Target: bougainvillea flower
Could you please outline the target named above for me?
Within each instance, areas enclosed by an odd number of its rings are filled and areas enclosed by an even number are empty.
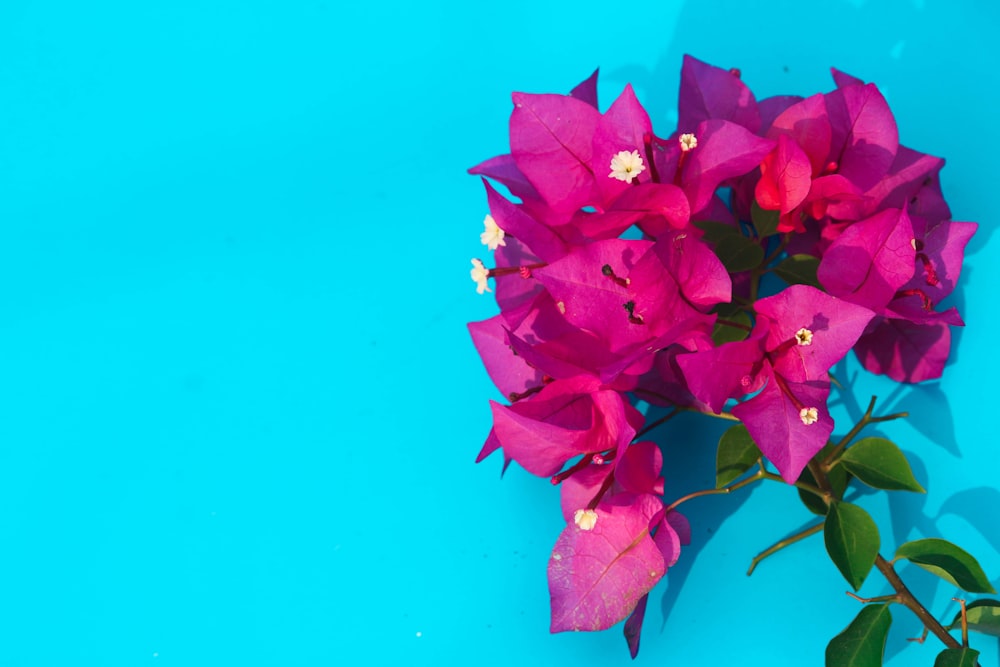
[[[852,347],[875,315],[869,309],[829,295],[807,285],[793,285],[775,295],[758,301],[755,307],[758,317],[768,321],[766,348],[771,362],[777,373],[787,380],[795,382],[824,381],[828,379],[829,369],[842,359]]]
[[[596,177],[596,186],[601,195],[599,202],[603,203],[612,201],[628,188],[637,177],[640,182],[648,182],[648,175],[642,176],[647,166],[642,164],[641,156],[645,151],[644,147],[652,135],[652,125],[649,116],[636,97],[631,85],[627,85],[621,94],[604,114],[598,119],[593,136],[591,167]],[[638,160],[638,165],[642,168],[630,171],[631,177],[613,176],[616,157],[620,161],[623,153]],[[607,173],[610,167],[612,174]]]
[[[765,362],[761,377],[765,385],[754,397],[735,406],[731,412],[743,422],[751,436],[762,452],[773,464],[786,482],[793,483],[813,456],[822,449],[833,431],[834,423],[825,404],[831,387],[829,381],[792,382],[781,377],[769,364]]]
[[[586,524],[569,523],[558,538],[549,561],[548,575],[551,604],[551,632],[604,630],[626,618],[641,600],[665,574],[666,566],[663,555],[650,534],[650,520],[661,506],[659,500],[650,496],[643,496],[634,504],[623,505],[603,504],[593,510],[596,519],[589,529],[585,529]]]
[[[596,191],[595,174],[592,168],[593,138],[601,116],[598,110],[586,102],[564,95],[515,93],[512,97],[515,107],[510,119],[511,154],[517,166],[550,207],[556,210],[573,212],[582,207],[599,202],[600,198]],[[607,179],[606,172],[599,175]]]
[[[708,206],[718,187],[725,182],[753,171],[774,146],[775,142],[757,136],[742,126],[728,121],[714,119],[701,122],[694,131],[697,141],[697,147],[689,152],[688,157],[680,168],[680,184],[689,198],[692,212],[698,212]],[[665,180],[667,175],[661,174]]]

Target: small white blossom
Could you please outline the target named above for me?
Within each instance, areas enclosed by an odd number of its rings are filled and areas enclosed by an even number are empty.
[[[470,272],[471,278],[477,285],[477,293],[482,294],[485,292],[492,292],[488,285],[487,280],[489,276],[489,271],[479,259],[472,259],[471,261],[473,268]]]
[[[800,328],[794,335],[798,346],[806,346],[811,345],[813,338],[813,332],[806,328]]]
[[[693,133],[684,133],[679,138],[679,142],[682,152],[687,152],[697,147],[698,143],[697,139]]]
[[[803,424],[808,426],[818,421],[818,410],[814,407],[801,408],[799,415]]]
[[[498,246],[506,246],[504,239],[505,233],[497,224],[495,220],[491,215],[487,214],[484,220],[485,231],[481,233],[480,238],[481,242],[485,245],[492,251],[496,250]]]
[[[608,176],[629,183],[645,169],[642,159],[637,150],[630,151],[622,151],[613,156],[610,166],[611,172]]]
[[[574,523],[582,530],[589,531],[595,527],[598,517],[596,511],[589,509],[577,509],[574,514]]]

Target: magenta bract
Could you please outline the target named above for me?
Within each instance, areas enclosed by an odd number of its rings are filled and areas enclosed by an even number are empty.
[[[603,112],[598,104],[596,71],[566,95],[514,93],[509,154],[486,160],[469,171],[484,177],[488,212],[480,238],[492,256],[474,262],[470,274],[478,292],[493,291],[501,313],[468,328],[490,377],[510,403],[491,402],[493,424],[477,461],[500,449],[505,460],[558,484],[566,527],[558,539],[549,566],[553,631],[603,629],[622,621],[630,652],[636,654],[649,590],[679,558],[692,533],[687,520],[663,500],[678,498],[669,482],[687,471],[669,470],[664,480],[659,439],[671,426],[639,412],[648,406],[736,417],[785,481],[793,483],[830,438],[835,425],[829,411],[830,371],[852,348],[866,369],[905,383],[939,378],[950,354],[951,327],[964,324],[956,308],[939,306],[956,288],[974,223],[952,221],[939,179],[944,160],[900,145],[897,124],[878,86],[832,69],[836,90],[811,96],[779,95],[758,101],[739,73],[684,56],[679,95],[678,126],[659,135],[630,85]]]

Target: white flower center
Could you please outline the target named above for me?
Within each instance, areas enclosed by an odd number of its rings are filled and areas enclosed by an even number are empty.
[[[800,410],[799,416],[803,424],[808,426],[818,421],[818,411],[816,407],[805,407]]]
[[[804,346],[811,345],[813,338],[813,331],[803,327],[798,330],[795,334],[797,345]]]
[[[630,151],[622,151],[616,154],[611,160],[609,177],[630,183],[636,177],[645,169],[642,159],[637,150]]]
[[[498,246],[506,246],[504,239],[505,233],[497,224],[495,220],[491,215],[487,214],[484,220],[484,226],[485,230],[481,233],[480,238],[481,242],[485,245],[492,251],[496,250]]]
[[[477,285],[477,293],[482,294],[485,292],[492,292],[488,285],[487,280],[489,276],[489,271],[479,259],[472,259],[471,261],[473,268],[470,272],[471,278]]]
[[[574,514],[574,523],[582,530],[589,531],[595,527],[598,517],[596,511],[589,509],[577,509]]]
[[[679,138],[679,142],[682,152],[687,152],[697,147],[698,143],[697,139],[693,133],[684,133]]]

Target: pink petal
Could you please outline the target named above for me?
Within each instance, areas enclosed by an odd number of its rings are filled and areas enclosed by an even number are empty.
[[[722,412],[725,402],[731,398],[738,398],[751,393],[760,388],[764,378],[759,376],[759,368],[764,356],[764,347],[769,323],[765,320],[758,323],[750,337],[745,340],[726,343],[712,349],[678,356],[676,361],[683,373],[688,387],[693,395],[716,413]]]
[[[549,205],[558,211],[573,211],[596,202],[595,177],[591,167],[593,137],[601,114],[590,104],[567,96],[546,94],[540,95],[513,93],[515,107],[510,120],[511,153],[517,166]]]
[[[599,71],[599,67],[585,80],[573,88],[569,94],[572,97],[580,100],[592,106],[596,109],[598,108],[597,84]]]
[[[763,389],[754,397],[734,407],[731,412],[744,423],[751,436],[762,452],[775,466],[786,482],[793,483],[811,458],[825,445],[832,432],[834,423],[827,409],[826,400],[829,393],[829,382],[800,383],[783,380],[771,370],[769,364],[765,364],[764,375],[769,378]],[[818,421],[807,425],[803,423],[800,413],[801,408],[817,408]],[[783,383],[794,398],[780,388]]]
[[[598,190],[601,194],[601,204],[610,203],[623,192],[632,187],[629,183],[610,177],[610,166],[613,156],[622,151],[638,151],[645,161],[645,148],[644,137],[652,137],[652,125],[648,114],[639,102],[629,84],[604,115],[600,116],[593,138],[593,147],[591,167],[595,175]],[[644,163],[646,170],[637,177],[640,182],[649,182],[650,178],[649,165]]]
[[[951,339],[949,326],[944,323],[914,324],[904,319],[881,319],[874,330],[860,338],[854,349],[861,363],[871,372],[886,375],[896,381],[914,383],[939,378],[948,359]]]
[[[818,280],[829,293],[877,311],[884,308],[902,285],[906,284],[914,274],[916,252],[913,246],[913,229],[905,210],[889,209],[847,227],[826,251],[818,269]]]
[[[783,134],[778,137],[777,147],[761,161],[761,177],[756,186],[755,195],[760,207],[769,210],[778,210],[783,214],[787,214],[800,204],[809,193],[812,173],[808,155],[787,135]]]
[[[688,154],[688,159],[682,170],[681,185],[690,200],[692,211],[698,212],[709,204],[717,188],[725,181],[748,173],[753,170],[775,145],[773,141],[758,137],[740,125],[723,120],[707,120],[699,124],[695,131],[699,145]]]
[[[485,161],[469,169],[467,173],[488,177],[506,186],[514,196],[524,199],[540,199],[540,196],[535,188],[518,168],[512,155],[506,154]]]
[[[566,243],[547,226],[537,221],[521,208],[507,200],[484,179],[483,183],[487,191],[487,200],[490,212],[499,227],[508,235],[517,239],[532,253],[542,260],[548,262],[554,261],[569,252]]]
[[[663,462],[661,450],[655,442],[647,441],[641,441],[630,445],[624,450],[624,454],[615,461],[615,474],[616,480],[625,491],[636,494],[647,494],[662,495],[664,491],[664,481],[660,474]]]
[[[830,153],[828,159],[838,164],[838,172],[862,190],[867,190],[887,174],[894,161],[898,146],[898,132],[895,120],[885,99],[874,84],[840,87],[825,97],[832,131]]]
[[[818,176],[823,172],[828,160],[832,133],[824,96],[817,94],[790,106],[774,120],[766,136],[775,140],[782,134],[789,136],[801,147],[808,156],[813,169],[813,176]]]
[[[602,267],[608,265],[615,275],[624,280],[640,258],[653,243],[646,241],[610,239],[592,243],[578,248],[565,257],[543,268],[536,270],[534,274],[556,301],[562,303],[566,320],[575,326],[595,333],[609,343],[609,349],[615,351],[634,343],[653,337],[643,326],[629,321],[629,315],[623,305],[631,299],[625,286],[618,284],[613,277],[604,275]]]
[[[758,301],[755,308],[759,317],[766,318],[770,323],[767,341],[767,350],[785,349],[773,361],[776,372],[786,379],[797,382],[828,379],[828,370],[848,353],[875,314],[869,309],[829,295],[815,288],[805,285],[792,285],[775,295]],[[803,327],[813,333],[810,345],[786,345],[796,338],[796,334]]]
[[[624,635],[626,639],[632,659],[636,658],[638,654],[642,624],[644,619],[648,598],[648,593],[641,597],[633,611],[629,616],[624,626]]]
[[[592,530],[583,530],[573,523],[569,523],[557,541],[547,568],[551,601],[551,632],[574,630],[593,631],[606,629],[626,618],[643,598],[662,577],[666,569],[663,557],[649,533],[649,521],[652,515],[644,502],[633,505],[607,505],[596,508],[597,521]]]
[[[691,132],[703,121],[713,119],[731,121],[742,126],[754,134],[760,129],[761,121],[754,95],[738,76],[732,72],[705,63],[689,55],[685,55],[682,66],[679,99],[679,111],[678,128],[680,132]]]
[[[504,321],[500,314],[484,321],[467,323],[475,346],[491,379],[504,396],[508,396],[512,393],[519,393],[529,388],[541,384],[541,373],[536,369],[531,367],[521,358],[515,357],[507,342]]]

